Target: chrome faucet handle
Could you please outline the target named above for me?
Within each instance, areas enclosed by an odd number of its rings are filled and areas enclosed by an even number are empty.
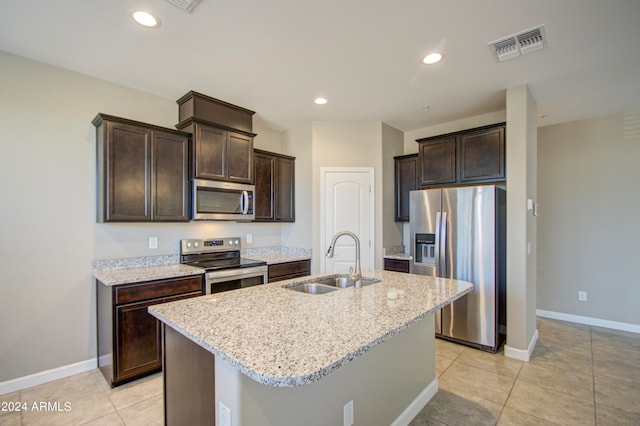
[[[350,266],[349,271],[349,277],[350,281],[354,283],[354,287],[357,289],[361,288],[362,284],[362,277],[360,272],[359,274],[356,270],[354,274],[354,268]]]

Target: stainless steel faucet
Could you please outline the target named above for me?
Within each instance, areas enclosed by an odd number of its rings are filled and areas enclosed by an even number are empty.
[[[355,288],[357,289],[361,288],[362,284],[361,262],[360,259],[360,243],[359,239],[357,235],[349,231],[342,231],[335,234],[331,242],[328,250],[326,254],[327,257],[332,258],[334,254],[335,244],[338,238],[344,235],[350,236],[354,239],[356,246],[356,256],[355,273],[352,266],[349,271],[350,280],[354,283]]]

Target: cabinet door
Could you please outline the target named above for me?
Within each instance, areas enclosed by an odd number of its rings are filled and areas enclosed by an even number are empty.
[[[147,308],[154,304],[162,303],[164,299],[154,299],[154,300],[123,305],[116,307],[116,347],[115,351],[117,355],[114,361],[115,373],[114,382],[118,382],[133,376],[161,368],[161,323],[148,313]]]
[[[274,264],[268,266],[268,281],[269,283],[310,275],[310,260],[299,260],[301,261],[296,261]]]
[[[227,166],[226,162],[227,154],[227,132],[217,128],[197,123],[194,127],[194,177],[199,178],[217,180],[226,180],[226,174]]]
[[[398,272],[409,273],[409,261],[407,260],[388,259],[384,259],[384,270],[393,271]]]
[[[459,136],[459,142],[460,174],[459,178],[460,182],[478,181],[497,180],[504,179],[505,175],[504,142],[504,127],[490,129],[463,134]]]
[[[150,163],[151,134],[149,130],[121,123],[107,122],[106,159],[107,163],[105,170],[106,199],[104,201],[105,221],[151,221],[150,200],[150,181],[149,177]]]
[[[417,175],[418,159],[418,155],[395,157],[395,193],[394,201],[395,221],[409,221],[409,192],[413,190],[419,189]]]
[[[169,133],[154,131],[152,154],[152,194],[152,215],[154,221],[188,221],[188,137]]]
[[[161,328],[161,323],[149,313],[147,308],[152,305],[190,298],[202,295],[202,291],[197,291],[174,296],[153,299],[142,302],[120,305],[115,308],[115,316],[116,344],[114,364],[114,384],[120,384],[124,382],[161,369],[162,365]]]
[[[274,192],[273,197],[275,201],[275,220],[283,222],[295,222],[295,165],[294,160],[288,158],[276,157],[274,166],[275,170]]]
[[[454,183],[456,180],[456,138],[454,136],[437,139],[433,139],[419,143],[420,186],[428,186],[436,184]]]
[[[255,221],[273,221],[275,217],[274,212],[273,194],[274,176],[274,168],[275,158],[271,155],[255,152],[255,184],[254,203]]]
[[[228,132],[227,139],[227,180],[232,182],[249,183],[253,183],[253,160],[254,156],[253,149],[253,138],[242,134],[232,132]]]

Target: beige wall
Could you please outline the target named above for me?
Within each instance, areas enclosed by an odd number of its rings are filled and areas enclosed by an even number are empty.
[[[640,325],[640,310],[637,303],[640,298],[640,280],[638,270],[640,259],[640,191],[638,187],[640,183],[640,138],[624,140],[623,132],[623,114],[561,124],[538,129],[538,192],[541,205],[538,228],[538,269],[537,308],[544,310]],[[579,302],[577,294],[579,290],[588,291],[588,302]]]
[[[395,165],[394,156],[403,155],[404,146],[404,133],[383,123],[382,128],[382,209],[383,227],[382,248],[386,247],[403,246],[402,222],[395,222]]]
[[[313,208],[312,212],[314,228],[313,233],[313,253],[320,253],[321,242],[320,223],[321,218],[320,205],[321,196],[320,189],[320,167],[374,167],[375,190],[374,235],[374,260],[376,268],[382,269],[382,138],[382,123],[378,122],[341,121],[324,122],[318,121],[312,123],[312,142]],[[320,272],[320,256],[315,255],[312,261],[313,272]]]
[[[310,123],[304,123],[296,126],[284,132],[282,136],[282,153],[295,157],[295,182],[296,218],[295,223],[282,224],[282,242],[284,246],[312,248],[313,230],[313,209],[312,134]]]
[[[507,339],[505,349],[505,355],[528,361],[535,342],[536,320],[536,234],[535,230],[537,221],[532,212],[527,210],[527,199],[537,200],[536,185],[537,162],[536,149],[537,145],[536,136],[537,105],[526,84],[507,89],[506,169],[507,193]]]
[[[2,204],[0,211],[0,322],[2,326],[0,337],[0,382],[59,367],[90,360],[96,357],[95,291],[91,273],[91,264],[95,259],[166,254],[178,254],[178,239],[202,236],[244,236],[248,232],[253,233],[254,247],[280,245],[280,224],[199,223],[165,224],[96,224],[95,129],[91,123],[98,111],[172,128],[179,118],[175,100],[161,98],[103,81],[0,52],[0,197]],[[280,144],[278,133],[264,132],[256,138],[256,147],[275,148]],[[159,247],[156,251],[147,248],[149,236],[159,236]]]

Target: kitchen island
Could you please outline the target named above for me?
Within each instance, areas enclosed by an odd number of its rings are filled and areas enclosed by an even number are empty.
[[[354,424],[407,424],[437,391],[434,354],[434,312],[470,291],[473,284],[461,281],[375,270],[363,272],[363,276],[381,281],[358,289],[351,287],[324,294],[307,294],[284,288],[294,282],[314,280],[313,276],[258,286],[150,307],[149,312],[164,323],[165,420],[167,424],[270,425],[318,424],[344,424],[352,403]],[[387,296],[391,288],[402,296],[390,301]]]

